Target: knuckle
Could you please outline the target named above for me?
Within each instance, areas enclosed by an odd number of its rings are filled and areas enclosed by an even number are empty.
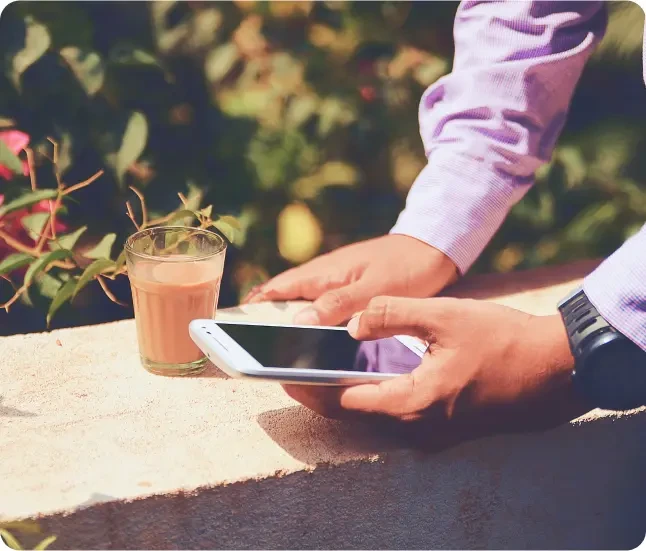
[[[332,311],[343,310],[346,306],[348,302],[348,298],[345,292],[341,290],[331,290],[323,296],[321,301],[321,305],[324,309]]]
[[[387,297],[376,297],[371,299],[367,307],[367,311],[371,326],[377,329],[382,330],[388,328],[389,314],[391,310],[391,300]]]

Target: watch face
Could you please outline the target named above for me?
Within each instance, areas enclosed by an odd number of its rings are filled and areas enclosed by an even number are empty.
[[[613,410],[627,410],[646,405],[646,353],[640,349],[637,345],[625,338],[620,338],[609,341],[595,349],[586,357],[584,370],[579,375],[579,382],[582,386],[585,394],[589,396],[598,408]]]

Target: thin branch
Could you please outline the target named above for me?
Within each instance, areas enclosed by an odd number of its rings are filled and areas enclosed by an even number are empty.
[[[124,307],[128,307],[124,302],[119,301],[109,289],[103,277],[100,275],[96,278],[107,297],[114,303]]]
[[[139,199],[141,205],[142,213],[142,219],[141,228],[147,227],[148,223],[148,215],[145,200],[143,194],[133,186],[128,187],[136,194]]]
[[[15,292],[17,289],[15,285],[9,276],[8,276],[4,274],[2,275],[0,275],[0,278],[8,282],[12,287]]]
[[[41,253],[49,237],[50,229],[52,239],[56,240],[56,233],[55,229],[56,215],[62,203],[62,194],[60,190],[52,207],[52,202],[48,203],[50,214],[48,219],[49,223],[44,227],[37,244],[35,250],[37,254]]]
[[[140,228],[140,227],[136,221],[132,208],[129,201],[126,201],[126,205],[127,213],[128,216],[135,226],[135,227],[139,232]]]
[[[67,195],[87,186],[93,183],[97,179],[104,174],[104,170],[101,170],[86,180],[71,186],[65,189],[64,195]]]
[[[52,239],[56,240],[57,239],[55,227],[56,223],[55,216],[55,212],[52,206],[52,203],[49,203],[50,216],[49,217],[50,232],[52,237]]]
[[[17,251],[27,254],[34,257],[38,256],[34,248],[29,247],[25,245],[5,232],[0,229],[0,239],[4,240],[8,245]]]
[[[178,192],[178,196],[183,205],[186,207],[188,201],[186,197],[180,192]]]
[[[26,287],[22,286],[15,293],[12,298],[7,301],[6,303],[2,304],[0,304],[0,308],[4,309],[7,313],[8,313],[11,306],[12,305],[17,301],[24,292],[26,289]]]
[[[36,176],[34,166],[34,154],[32,148],[25,148],[24,151],[26,152],[28,165],[29,169],[29,173],[32,191],[35,191],[37,188]]]
[[[171,213],[167,215],[153,220],[149,221],[148,226],[155,226],[166,223],[167,222],[172,219],[175,215],[175,213]]]
[[[64,187],[60,177],[59,168],[58,166],[59,162],[58,143],[53,139],[48,137],[47,139],[53,146],[53,160],[54,172],[57,183],[58,188],[61,189]]]

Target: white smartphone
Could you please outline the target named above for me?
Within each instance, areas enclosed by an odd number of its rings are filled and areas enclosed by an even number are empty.
[[[249,322],[210,320],[195,320],[190,323],[189,330],[191,337],[196,344],[215,365],[231,377],[275,381],[287,383],[344,386],[383,381],[411,371],[419,365],[427,347],[415,338],[403,336],[360,342],[351,337],[345,327],[300,326]]]

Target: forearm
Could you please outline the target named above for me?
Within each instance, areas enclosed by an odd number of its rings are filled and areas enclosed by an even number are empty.
[[[456,15],[455,30],[456,51],[453,72],[426,90],[420,106],[420,129],[429,163],[418,177],[409,194],[405,208],[391,232],[411,235],[445,252],[456,264],[462,273],[466,272],[499,227],[512,206],[522,198],[532,184],[536,169],[550,158],[555,143],[566,117],[573,91],[585,63],[605,29],[606,15],[602,2],[463,2]]]
[[[584,280],[584,291],[601,315],[614,327],[646,351],[646,223],[639,232],[631,238]]]

